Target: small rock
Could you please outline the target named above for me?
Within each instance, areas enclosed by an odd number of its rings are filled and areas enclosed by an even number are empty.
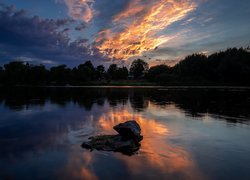
[[[123,137],[130,139],[130,138],[134,139],[138,141],[142,140],[141,131],[141,129],[139,125],[136,121],[132,120],[130,121],[126,121],[128,122],[121,123],[113,127],[114,129],[115,130]]]

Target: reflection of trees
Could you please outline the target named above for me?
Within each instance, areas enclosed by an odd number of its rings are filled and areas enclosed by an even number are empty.
[[[131,105],[132,108],[138,111],[141,111],[147,108],[148,107],[148,103],[149,103],[148,99],[143,90],[135,90],[137,91],[133,91],[130,93],[130,97],[129,97]]]
[[[13,88],[9,89],[2,89],[0,92],[0,102],[3,101],[5,106],[15,110],[21,110],[35,105],[42,106],[48,101],[61,106],[65,106],[67,103],[72,102],[90,111],[95,103],[100,106],[104,106],[106,99],[110,106],[116,106],[120,104],[124,105],[128,103],[128,99],[133,109],[137,111],[142,111],[147,108],[149,101],[157,105],[162,106],[169,104],[174,104],[179,108],[185,110],[187,115],[196,116],[202,116],[207,113],[221,116],[230,117],[226,119],[231,122],[237,122],[236,118],[239,117],[245,119],[250,119],[250,92],[246,90],[244,91],[215,90],[193,89],[183,89],[179,90],[173,89],[164,90],[150,89],[135,89],[113,88]]]
[[[111,106],[117,106],[119,104],[123,104],[123,105],[127,104],[128,98],[129,93],[128,93],[127,89],[117,88],[119,89],[106,89],[106,96],[108,101]]]
[[[0,93],[0,105],[1,105],[4,99],[4,97],[2,93]],[[0,90],[0,92],[1,92],[1,91]]]
[[[11,109],[17,110],[21,110],[29,106],[36,105],[44,106],[45,103],[48,99],[52,104],[56,104],[60,106],[65,106],[67,103],[72,102],[77,104],[81,107],[83,107],[88,110],[91,110],[92,106],[96,103],[100,106],[104,105],[106,98],[111,106],[115,106],[119,104],[127,104],[128,96],[128,92],[123,89],[109,89],[87,88],[37,88],[4,88],[0,90],[0,103],[3,98],[5,105]]]
[[[156,104],[160,103],[162,105],[170,103],[174,103],[178,108],[185,110],[188,115],[195,116],[202,116],[206,113],[218,115],[222,116],[235,117],[233,118],[227,118],[228,121],[232,122],[238,117],[243,117],[248,120],[250,116],[249,108],[250,108],[250,91],[240,91],[218,90],[208,90],[194,89],[192,90],[176,90],[160,91],[154,96],[152,96],[150,100],[156,103]]]
[[[13,88],[9,88],[2,91],[0,91],[1,96],[2,96],[4,101],[4,105],[12,109],[17,110],[21,110],[30,106],[39,105],[39,106],[43,106],[45,103],[47,96],[43,93],[44,92],[39,90],[37,91],[33,91],[33,89],[28,88],[24,90],[24,89]]]

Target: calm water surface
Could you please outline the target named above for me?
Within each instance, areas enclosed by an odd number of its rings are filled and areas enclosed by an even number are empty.
[[[15,88],[0,90],[0,179],[130,179],[250,179],[250,91],[243,89],[176,89],[142,88],[137,89],[129,88]],[[102,134],[116,134],[112,127],[117,124],[131,119],[135,119],[140,124],[144,138],[140,149],[136,155],[128,156],[119,153],[96,151],[91,152],[81,148],[81,143],[90,136]]]

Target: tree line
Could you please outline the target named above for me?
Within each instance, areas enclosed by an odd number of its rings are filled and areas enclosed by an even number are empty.
[[[5,67],[0,67],[0,84],[9,85],[87,85],[93,82],[100,82],[108,84],[112,81],[116,81],[127,80],[129,77],[129,75],[136,79],[140,77],[142,78],[148,69],[148,64],[142,60],[139,59],[134,61],[131,65],[130,69],[124,66],[120,67],[116,64],[111,64],[106,71],[105,67],[103,65],[99,65],[95,68],[91,61],[87,61],[74,68],[70,68],[65,65],[59,65],[48,69],[43,65],[34,65],[20,61],[13,61],[8,63],[3,66]]]
[[[188,56],[173,67],[171,67],[164,65],[160,65],[152,67],[149,69],[147,76],[150,81],[157,82],[161,84],[165,84],[180,85],[178,84],[187,85],[250,85],[250,53],[248,49],[244,49],[230,48],[225,51],[214,53],[208,56],[201,54],[195,54]]]
[[[87,85],[94,82],[98,83],[109,84],[115,81],[121,81],[131,79],[134,81],[142,80],[151,82],[155,84],[166,85],[250,85],[250,52],[246,49],[231,48],[221,52],[210,54],[212,55],[207,56],[203,54],[195,54],[188,56],[173,67],[163,64],[155,66],[149,67],[148,63],[141,59],[134,60],[128,69],[126,66],[120,67],[116,64],[112,64],[106,69],[102,64],[94,67],[90,60],[74,68],[70,68],[65,65],[54,66],[48,69],[43,65],[33,65],[19,61],[12,61],[0,68],[0,84],[9,85]]]

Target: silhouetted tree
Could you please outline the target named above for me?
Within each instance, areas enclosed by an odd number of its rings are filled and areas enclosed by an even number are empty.
[[[71,70],[65,65],[60,65],[56,67],[52,67],[50,70],[50,81],[58,84],[67,84],[70,76],[70,72]]]
[[[117,64],[111,64],[109,67],[107,73],[108,71],[108,76],[113,80],[123,80],[127,79],[128,75],[128,69],[125,67],[118,67]]]
[[[111,79],[116,79],[116,75],[118,67],[117,68],[117,64],[111,64],[108,69],[107,71],[108,75]]]
[[[47,70],[46,69],[44,65],[35,66],[33,65],[34,66],[29,66],[27,81],[28,84],[46,84],[48,79],[49,71]]]
[[[81,64],[79,65],[77,71],[78,69],[78,73],[81,78],[81,81],[87,81],[94,80],[95,78],[95,69],[92,63],[90,62],[92,61],[87,61],[83,64]]]
[[[247,51],[241,48],[240,49],[232,48],[234,49],[229,49],[224,52],[216,53],[208,57],[208,66],[210,66],[214,70],[213,74],[214,80],[220,83],[235,84],[246,84],[246,83],[250,84],[250,52]]]
[[[205,55],[201,54],[194,54],[190,56],[188,56],[182,61],[178,63],[175,67],[175,72],[181,76],[186,77],[188,76],[195,77],[202,75],[204,71],[204,66],[206,62],[207,57]]]
[[[79,69],[78,67],[74,67],[71,71],[70,76],[70,84],[73,85],[79,85],[83,84],[86,80],[87,78],[84,72],[80,70]]]
[[[134,60],[131,65],[130,70],[130,74],[134,76],[134,78],[136,78],[145,77],[143,76],[147,73],[149,66],[147,65],[149,64],[144,61],[145,60],[140,59],[136,59],[138,60]]]
[[[94,72],[95,69],[91,61],[86,61],[83,65],[89,68],[90,68],[90,70]]]
[[[118,68],[116,74],[117,79],[122,80],[123,80],[127,79],[128,75],[128,69],[125,67],[120,67],[122,68]]]
[[[4,83],[3,82],[3,74],[4,72],[2,67],[0,65],[0,84]]]
[[[5,68],[4,75],[4,82],[7,84],[25,84],[26,82],[27,75],[29,67],[29,66],[27,63],[25,66],[24,62],[18,61],[14,61],[7,64],[5,64],[4,67]]]
[[[102,65],[100,65],[96,67],[96,75],[99,80],[106,78],[105,77],[105,67]]]
[[[151,81],[158,82],[166,82],[170,80],[172,71],[172,68],[166,65],[156,65],[158,66],[154,66],[150,68],[147,74],[147,79]]]

